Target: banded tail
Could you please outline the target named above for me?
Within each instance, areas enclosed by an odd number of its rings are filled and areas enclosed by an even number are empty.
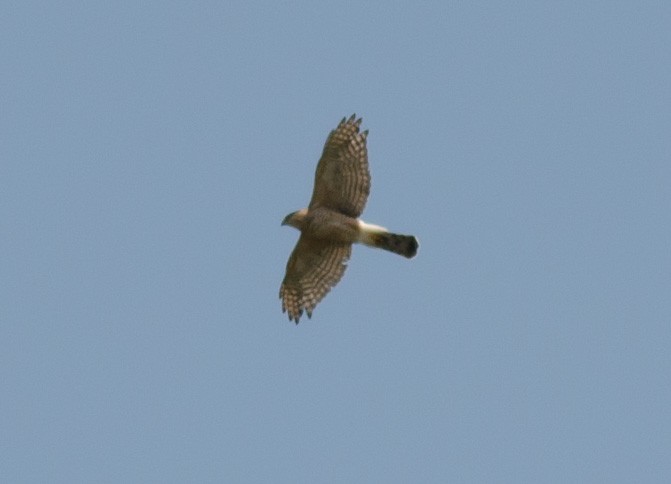
[[[404,235],[392,233],[381,227],[361,222],[359,222],[360,234],[360,242],[371,247],[380,248],[403,256],[410,259],[416,255],[419,245],[417,239],[411,235]]]

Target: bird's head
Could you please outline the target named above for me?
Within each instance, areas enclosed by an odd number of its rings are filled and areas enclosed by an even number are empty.
[[[288,225],[294,227],[300,230],[302,228],[303,222],[307,213],[307,209],[303,208],[303,209],[293,212],[289,214],[284,218],[282,222],[281,226]]]

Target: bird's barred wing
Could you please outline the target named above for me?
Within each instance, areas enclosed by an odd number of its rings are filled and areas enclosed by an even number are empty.
[[[343,119],[336,128],[329,134],[316,170],[314,187],[309,209],[320,207],[325,207],[355,218],[361,215],[365,206],[370,190],[370,177],[366,143],[368,131],[360,132],[361,118],[357,119],[353,114],[349,119]]]
[[[345,272],[347,262],[351,253],[351,244],[340,244],[311,238],[301,235],[296,246],[287,263],[286,274],[281,286],[279,295],[282,300],[282,306],[283,312],[288,312],[289,319],[295,321],[297,325],[304,310],[310,318],[315,307],[340,280]]]

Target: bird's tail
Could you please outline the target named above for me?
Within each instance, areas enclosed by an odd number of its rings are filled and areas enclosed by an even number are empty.
[[[360,241],[364,244],[369,246],[383,249],[403,256],[410,259],[416,255],[419,245],[416,237],[409,235],[404,235],[392,233],[381,227],[364,223],[360,223]]]

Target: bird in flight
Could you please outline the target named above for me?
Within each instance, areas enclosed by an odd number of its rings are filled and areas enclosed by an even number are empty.
[[[410,258],[416,255],[419,243],[414,236],[395,234],[380,226],[366,223],[358,218],[363,211],[370,191],[370,175],[368,165],[366,141],[369,131],[360,132],[361,119],[353,115],[349,119],[344,118],[329,135],[317,166],[312,197],[308,207],[289,214],[284,219],[281,225],[289,225],[302,232],[287,264],[286,273],[279,292],[283,312],[287,312],[289,319],[297,324],[304,311],[310,319],[314,308],[342,278],[354,243],[360,243],[371,247],[380,248]]]

